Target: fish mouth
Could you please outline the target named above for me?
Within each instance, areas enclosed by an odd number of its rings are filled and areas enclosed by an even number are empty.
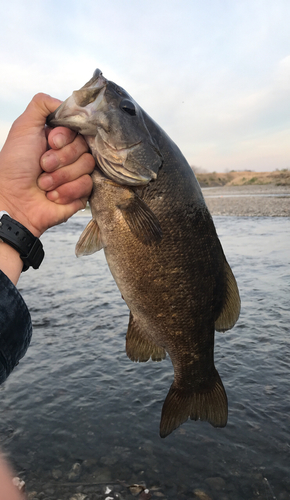
[[[46,125],[50,127],[64,126],[69,128],[84,135],[93,135],[95,131],[95,127],[90,121],[93,107],[97,107],[102,100],[105,92],[105,85],[98,89],[98,94],[94,101],[86,106],[81,106],[79,103],[79,99],[76,93],[81,91],[74,91],[72,95],[67,99],[53,112],[49,114],[46,120]]]
[[[91,80],[65,100],[56,110],[47,117],[46,124],[50,127],[65,126],[83,135],[99,167],[107,177],[120,184],[131,186],[142,186],[157,178],[157,174],[163,162],[162,156],[157,146],[151,136],[144,122],[142,111],[131,97],[126,92],[104,78],[100,70],[96,70]]]
[[[103,77],[102,72],[98,69],[96,69],[91,79],[80,89],[76,91],[73,91],[72,95],[65,100],[55,111],[49,114],[46,120],[46,124],[50,127],[63,126],[67,127],[84,135],[94,134],[94,129],[89,119],[94,110],[98,109],[103,100],[105,91],[108,83],[107,79]]]

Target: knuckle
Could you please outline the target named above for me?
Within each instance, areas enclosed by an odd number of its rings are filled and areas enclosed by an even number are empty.
[[[42,103],[47,97],[51,97],[46,94],[41,92],[40,92],[36,94],[35,94],[32,99],[32,102],[34,102],[38,104],[38,103]]]
[[[78,153],[77,154],[77,149],[74,143],[72,143],[65,147],[61,150],[59,150],[59,155],[60,165],[63,166],[68,165],[72,163],[74,163]]]
[[[66,169],[62,168],[60,168],[52,174],[54,178],[55,184],[55,185],[60,186],[69,182],[70,182],[70,177],[69,173]]]
[[[79,144],[80,148],[84,152],[89,150],[88,144],[87,143],[82,135],[78,134],[75,139],[75,141]]]
[[[87,172],[90,173],[92,172],[95,166],[95,161],[93,157],[90,153],[84,153],[82,158]]]
[[[83,176],[83,185],[85,192],[86,195],[89,195],[91,191],[93,186],[93,182],[91,176],[87,174]]]

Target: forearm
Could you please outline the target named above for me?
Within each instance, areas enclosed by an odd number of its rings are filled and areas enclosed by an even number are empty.
[[[57,108],[60,101],[43,94],[37,94],[24,112],[13,124],[0,154],[0,213],[1,217],[0,246],[0,383],[4,382],[18,362],[24,355],[31,339],[32,329],[30,314],[21,296],[15,286],[23,269],[28,269],[29,265],[37,270],[43,257],[43,251],[41,243],[38,239],[48,228],[65,221],[80,209],[84,208],[92,189],[92,180],[90,175],[94,168],[95,162],[83,137],[61,126],[49,131],[45,126],[47,116]]]
[[[15,285],[16,285],[20,276],[23,267],[23,263],[18,252],[13,248],[9,245],[3,242],[0,242],[0,269],[11,281]]]
[[[30,314],[22,297],[14,285],[2,271],[0,271],[0,358],[0,384],[4,382],[14,368],[26,352],[30,342],[32,334],[32,326]]]

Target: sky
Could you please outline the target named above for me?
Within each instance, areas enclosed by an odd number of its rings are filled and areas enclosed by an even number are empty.
[[[100,68],[105,77],[123,87],[138,103],[169,135],[179,147],[191,165],[203,171],[255,170],[262,171],[290,168],[290,0],[52,0],[11,0],[0,4],[0,148],[2,146],[12,123],[23,111],[35,93],[44,92],[63,100],[89,80],[96,68]]]

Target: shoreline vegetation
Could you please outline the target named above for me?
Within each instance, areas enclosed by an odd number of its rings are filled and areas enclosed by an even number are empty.
[[[290,186],[290,170],[288,169],[278,170],[270,172],[256,172],[248,170],[244,171],[231,171],[226,173],[214,172],[209,173],[207,172],[201,172],[198,168],[192,167],[192,168],[201,187],[235,186],[265,185],[270,184],[277,186]]]

